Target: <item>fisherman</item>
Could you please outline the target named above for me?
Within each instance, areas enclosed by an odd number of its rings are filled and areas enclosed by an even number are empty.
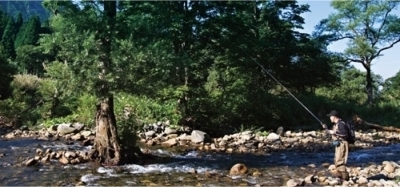
[[[346,165],[348,157],[348,152],[349,148],[348,143],[346,139],[348,134],[345,122],[339,117],[339,113],[335,110],[333,110],[326,116],[330,117],[330,121],[334,124],[332,130],[328,130],[328,128],[326,124],[322,124],[323,128],[332,136],[333,144],[335,147],[335,153],[334,162],[336,169],[333,173],[336,177],[339,177],[343,182],[343,180],[348,181],[349,179],[349,174],[346,169]]]

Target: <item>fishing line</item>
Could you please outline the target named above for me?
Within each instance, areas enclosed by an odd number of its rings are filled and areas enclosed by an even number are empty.
[[[290,95],[291,96],[307,111],[321,124],[323,124],[323,122],[316,117],[305,105],[290,92],[286,87],[282,84],[270,73],[259,63],[253,58],[249,55],[248,55],[257,65],[261,67],[263,71],[267,74],[281,86],[287,91]]]

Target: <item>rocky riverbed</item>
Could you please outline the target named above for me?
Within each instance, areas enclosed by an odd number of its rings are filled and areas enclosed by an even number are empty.
[[[326,185],[338,185],[339,181],[330,175],[330,171],[335,170],[332,164],[333,156],[333,148],[324,132],[318,131],[283,131],[283,129],[265,134],[247,131],[220,137],[209,137],[206,132],[196,130],[188,131],[180,131],[167,127],[160,129],[155,128],[136,133],[140,138],[138,144],[144,153],[157,155],[160,159],[138,165],[129,165],[118,167],[105,167],[97,166],[93,169],[87,158],[87,151],[92,143],[95,136],[92,130],[86,129],[80,124],[59,124],[52,127],[34,131],[24,127],[7,132],[2,132],[1,141],[5,148],[0,150],[0,161],[2,167],[48,169],[52,166],[63,168],[60,172],[65,172],[72,167],[82,167],[79,178],[74,184],[101,185],[110,185],[107,180],[110,176],[118,176],[119,185],[146,185],[193,185],[204,184],[222,186],[236,185],[255,186],[261,186],[284,185],[288,186],[305,185],[311,186]],[[400,154],[400,135],[396,133],[368,130],[356,132],[357,142],[351,148],[348,170],[352,180],[341,185],[356,186],[399,186],[400,172],[398,154]],[[6,148],[14,146],[22,139],[40,142],[37,147],[28,146],[24,152],[18,153]],[[234,173],[230,172],[233,166],[241,162],[246,170]],[[47,146],[55,142],[62,142],[62,146]],[[164,171],[169,173],[165,179]],[[10,183],[3,183],[0,185],[10,185]],[[15,158],[10,160],[10,154]],[[134,174],[136,180],[131,180]]]

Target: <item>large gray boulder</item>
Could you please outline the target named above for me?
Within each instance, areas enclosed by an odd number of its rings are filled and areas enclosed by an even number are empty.
[[[58,124],[57,127],[57,132],[61,135],[63,135],[77,132],[77,129],[73,127],[72,126],[70,123],[64,123],[62,124]]]
[[[199,143],[207,141],[210,139],[207,133],[204,132],[199,130],[193,130],[191,134],[191,141],[194,143]]]

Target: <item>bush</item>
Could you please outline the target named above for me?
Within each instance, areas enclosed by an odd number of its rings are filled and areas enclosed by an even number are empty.
[[[41,79],[34,75],[24,74],[19,74],[14,76],[14,78],[11,84],[12,93],[12,97],[8,98],[8,99],[1,102],[0,111],[4,116],[10,117],[14,117],[18,121],[18,125],[35,125],[41,117],[40,107],[43,103],[43,99],[38,90],[39,90],[42,79]]]

